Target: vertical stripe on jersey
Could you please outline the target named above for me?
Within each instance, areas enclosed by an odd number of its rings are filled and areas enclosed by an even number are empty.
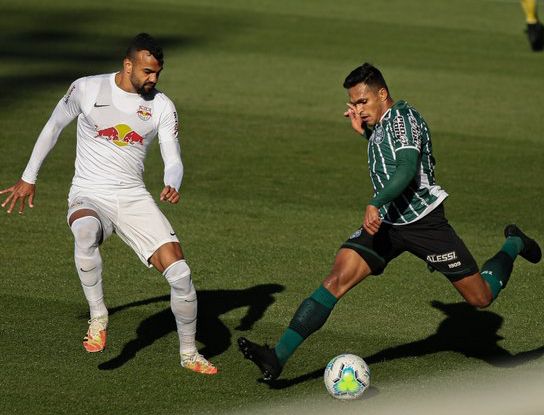
[[[424,131],[425,145],[423,149],[423,140],[422,143],[422,153],[426,155],[425,160],[422,156],[422,166],[429,172],[426,176],[428,185],[434,185],[434,166],[431,158],[432,156],[432,149],[431,144],[430,133],[426,123],[423,121],[422,125]]]
[[[429,182],[428,177],[424,172],[423,160],[422,160],[419,171],[420,183],[421,186],[427,188],[431,187]]]
[[[387,180],[390,180],[390,176],[385,161],[381,148],[379,145],[374,146],[378,149],[379,157],[380,155],[381,166],[385,175]]]
[[[419,195],[417,191],[418,189],[413,186],[410,185],[410,190],[413,190],[415,197],[417,197],[421,203],[422,204],[426,207],[428,206],[427,202]],[[429,186],[424,186],[424,185],[421,187],[429,188]]]
[[[403,223],[406,223],[407,221],[403,215],[402,214],[400,210],[397,206],[393,200],[390,204],[390,207],[393,207],[397,213],[397,217],[402,220]],[[388,213],[387,217],[388,215],[389,217],[390,220],[391,218]]]
[[[417,216],[417,212],[414,209],[411,202],[408,199],[404,194],[401,194],[401,196],[406,203],[408,203],[408,206],[410,210],[411,210],[413,214]]]
[[[373,175],[372,172],[377,170],[376,169],[376,162],[377,160],[374,147],[373,145],[372,147],[370,141],[368,147],[368,152],[370,158],[371,153],[373,162],[371,163],[369,158],[369,167],[372,163],[372,166],[370,177],[371,175],[371,181],[376,194],[379,189],[383,189],[384,185],[381,181],[379,176],[377,175]],[[379,188],[376,183],[375,179],[377,179],[379,184]]]

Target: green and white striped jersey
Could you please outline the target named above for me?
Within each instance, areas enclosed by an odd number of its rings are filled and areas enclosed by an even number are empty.
[[[383,222],[398,225],[402,225],[414,222],[423,217],[440,204],[448,195],[440,186],[436,185],[434,174],[435,160],[432,154],[432,148],[430,132],[426,122],[418,112],[405,101],[401,101],[395,103],[382,117],[379,123],[371,130],[365,131],[368,138],[368,163],[371,181],[374,189],[374,195],[378,194],[395,173],[396,167],[396,155],[398,151],[409,150],[415,150],[419,151],[418,170],[414,179],[402,193],[399,197],[379,208]]]

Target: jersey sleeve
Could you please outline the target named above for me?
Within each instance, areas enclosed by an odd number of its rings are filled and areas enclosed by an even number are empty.
[[[179,129],[179,120],[177,112],[175,107],[172,101],[165,97],[165,104],[160,116],[158,130],[158,137],[159,143],[167,141],[178,141]]]
[[[397,153],[396,164],[396,169],[394,174],[381,190],[375,195],[369,203],[370,204],[378,208],[392,201],[401,195],[416,175],[419,163],[419,153],[412,148],[404,147]]]
[[[403,149],[414,149],[421,153],[421,128],[416,118],[409,109],[396,110],[395,113],[392,124],[393,132],[393,144],[396,151]]]
[[[178,139],[179,129],[179,121],[177,112],[173,103],[168,99],[166,99],[166,104],[161,114],[159,121],[158,134],[158,138],[161,154],[164,164],[164,182],[165,186],[170,186],[179,191],[183,177],[183,166],[180,147]]]
[[[84,78],[80,78],[72,84],[63,98],[59,101],[37,139],[28,163],[21,177],[25,182],[34,184],[37,179],[38,173],[46,157],[55,145],[62,130],[75,118],[81,113],[81,98],[83,97],[85,84]]]

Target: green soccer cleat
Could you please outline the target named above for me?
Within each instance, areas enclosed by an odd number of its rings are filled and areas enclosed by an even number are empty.
[[[280,375],[283,368],[278,359],[274,350],[265,344],[264,346],[252,342],[244,337],[240,337],[238,340],[239,349],[246,359],[250,360],[258,366],[263,375],[263,380],[270,381],[277,379]]]
[[[506,238],[511,237],[519,237],[522,241],[524,246],[520,254],[525,259],[532,263],[539,263],[542,257],[541,249],[537,242],[526,235],[514,224],[511,224],[506,226],[504,230],[504,234]]]

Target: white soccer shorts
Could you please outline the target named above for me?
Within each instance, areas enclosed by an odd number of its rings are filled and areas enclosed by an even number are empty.
[[[150,194],[144,187],[125,189],[121,189],[115,192],[84,189],[72,186],[68,198],[68,204],[67,221],[75,211],[82,209],[89,209],[96,212],[102,225],[103,231],[103,242],[114,232],[128,245],[134,250],[142,262],[151,269],[152,265],[147,261],[159,247],[168,242],[180,242],[168,220],[160,210]]]

